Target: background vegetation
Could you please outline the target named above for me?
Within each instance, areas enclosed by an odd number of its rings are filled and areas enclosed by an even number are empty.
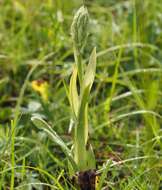
[[[162,27],[162,0],[148,0],[87,0],[86,2],[90,15],[89,37],[84,54],[85,62],[95,45],[97,49],[97,72],[90,99],[89,117],[91,142],[94,148],[98,170],[106,162],[110,161],[109,168],[104,169],[106,177],[102,188],[116,190],[157,190],[162,188],[160,181],[162,177],[160,171],[162,166],[161,159],[162,115]],[[71,67],[74,63],[72,43],[70,28],[74,13],[82,4],[82,0],[30,0],[26,1],[20,0],[0,0],[0,7],[0,190],[25,189],[71,189],[67,167],[66,157],[62,153],[59,148],[48,139],[45,133],[35,128],[30,119],[32,115],[39,115],[48,121],[69,145],[72,139],[68,132],[71,114],[64,84],[68,83],[71,73]]]

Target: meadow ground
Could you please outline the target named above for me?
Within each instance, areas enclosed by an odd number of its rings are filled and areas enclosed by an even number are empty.
[[[99,179],[100,189],[121,190],[161,190],[162,166],[162,87],[162,0],[85,0],[90,15],[89,32],[83,56],[86,64],[93,47],[97,47],[97,65],[95,79],[89,99],[89,130],[90,141],[94,149],[98,171],[102,171],[102,175]],[[27,190],[60,189],[64,190],[73,189],[67,168],[67,158],[56,144],[51,141],[45,132],[36,128],[30,118],[36,114],[45,119],[70,147],[72,143],[72,138],[68,132],[71,115],[66,86],[69,82],[74,62],[72,39],[70,33],[70,29],[74,14],[82,4],[82,0],[0,0],[0,190]]]

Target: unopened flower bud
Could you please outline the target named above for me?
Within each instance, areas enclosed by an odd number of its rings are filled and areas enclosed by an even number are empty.
[[[80,49],[84,46],[87,36],[88,24],[89,18],[88,11],[86,7],[82,6],[76,13],[73,20],[71,28],[71,33],[73,41],[75,45],[78,49]]]

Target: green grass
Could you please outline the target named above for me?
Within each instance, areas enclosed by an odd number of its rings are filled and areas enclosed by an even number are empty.
[[[160,190],[162,186],[161,182],[162,156],[162,84],[162,26],[161,21],[162,1],[118,0],[86,0],[90,18],[89,34],[83,56],[83,63],[87,63],[92,50],[96,45],[97,53],[97,64],[96,75],[89,100],[90,104],[88,113],[89,129],[89,139],[94,149],[99,177],[99,185],[98,189],[125,190]],[[40,116],[48,122],[70,149],[72,142],[72,138],[69,132],[71,116],[71,111],[67,94],[67,90],[74,62],[73,51],[73,43],[70,34],[70,28],[74,14],[82,4],[82,0],[50,0],[39,1],[3,0],[0,4],[0,190],[17,189],[27,190],[32,189],[40,190],[45,189],[60,189],[64,190],[75,189],[71,183],[67,162],[67,157],[63,154],[58,145],[52,142],[44,131],[37,129],[29,119],[34,116]],[[48,89],[44,89],[48,95],[48,101],[44,100],[40,94],[32,89],[32,81],[41,79],[48,82]]]

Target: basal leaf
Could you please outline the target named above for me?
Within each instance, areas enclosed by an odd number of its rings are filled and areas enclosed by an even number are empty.
[[[41,118],[36,116],[32,117],[31,119],[35,126],[39,128],[40,129],[44,130],[46,132],[53,142],[60,146],[62,150],[68,158],[72,165],[75,170],[77,169],[76,165],[73,158],[71,154],[71,152],[64,142],[51,127],[48,123]]]
[[[96,167],[95,155],[94,154],[93,149],[91,145],[91,143],[88,148],[86,156],[87,156],[87,170],[90,169],[95,169]]]
[[[80,104],[79,109],[77,120],[77,123],[75,127],[75,141],[74,139],[75,160],[78,165],[79,169],[82,170],[86,169],[86,144],[88,136],[88,123],[87,118],[88,118],[87,114],[87,110],[89,93],[89,85],[88,87],[84,89],[84,92],[82,96]]]

